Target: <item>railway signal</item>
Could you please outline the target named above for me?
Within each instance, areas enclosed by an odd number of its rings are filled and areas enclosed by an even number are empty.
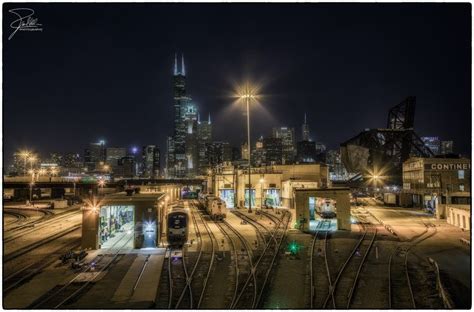
[[[293,241],[289,244],[288,249],[292,255],[294,255],[298,254],[298,253],[300,249],[300,245],[295,241]]]

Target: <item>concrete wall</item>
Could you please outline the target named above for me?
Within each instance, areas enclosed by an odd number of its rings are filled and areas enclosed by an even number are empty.
[[[330,188],[326,189],[295,189],[295,203],[294,207],[296,210],[296,218],[299,219],[302,217],[309,221],[309,197],[317,197],[330,198],[336,200],[336,206],[338,229],[341,230],[351,230],[351,224],[350,219],[351,215],[350,206],[349,188]],[[309,231],[309,222],[303,224],[303,231]]]
[[[471,217],[470,212],[470,206],[468,205],[460,205],[456,206],[452,205],[447,205],[446,207],[446,211],[447,221],[448,223],[463,229],[466,230],[470,230]]]
[[[99,227],[99,209],[92,209],[88,207],[83,209],[82,222],[82,240],[81,247],[84,249],[92,249],[94,250],[99,248],[99,239],[98,235]]]

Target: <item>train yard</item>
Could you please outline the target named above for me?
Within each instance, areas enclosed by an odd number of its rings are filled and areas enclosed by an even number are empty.
[[[59,257],[69,250],[77,250],[80,243],[80,224],[76,219],[77,210],[55,215],[37,212],[35,217],[12,209],[5,210],[4,247],[8,252],[4,255],[4,304],[17,308],[63,309],[117,307],[121,306],[166,309],[238,309],[281,308],[333,309],[368,308],[444,308],[445,304],[438,294],[434,269],[419,248],[440,234],[440,228],[428,216],[420,215],[410,230],[410,235],[382,220],[375,209],[353,208],[353,232],[333,231],[329,220],[321,219],[313,234],[298,233],[291,229],[295,217],[290,210],[257,210],[251,213],[241,209],[228,210],[226,217],[221,219],[211,216],[197,200],[185,200],[172,204],[187,214],[186,242],[161,247],[162,253],[146,250],[129,253],[132,236],[124,234],[105,252],[91,252],[73,268],[74,261],[60,262]],[[22,303],[14,295],[27,293],[49,275],[49,286],[31,291],[35,295]],[[35,233],[34,229],[44,234],[40,240],[27,239]],[[142,291],[150,293],[146,299],[134,299]],[[100,290],[108,294],[95,301]],[[158,272],[156,276],[149,276],[150,269]],[[292,276],[287,274],[288,269],[296,273]],[[297,296],[289,295],[297,288]],[[142,290],[152,285],[153,290]]]

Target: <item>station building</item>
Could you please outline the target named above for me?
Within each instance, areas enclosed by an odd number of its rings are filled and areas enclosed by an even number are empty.
[[[337,222],[333,222],[337,228],[350,230],[350,218],[349,189],[332,189],[327,165],[322,164],[297,164],[293,165],[280,165],[252,168],[250,176],[250,195],[249,191],[248,169],[236,169],[232,166],[223,166],[208,176],[208,192],[215,194],[225,201],[228,208],[241,208],[249,206],[249,199],[253,208],[260,208],[267,206],[293,209],[297,219],[296,221],[302,230],[310,230],[316,226],[314,221],[320,220],[319,213],[323,210],[337,210]],[[331,193],[325,191],[335,190]]]
[[[427,209],[435,213],[438,218],[447,218],[448,215],[446,209],[446,205],[471,205],[470,185],[471,181],[471,160],[466,158],[411,158],[403,163],[403,189],[401,195],[401,205],[408,207],[418,207]]]
[[[167,201],[170,198],[164,192],[154,193],[123,192],[118,194],[107,195],[100,199],[87,203],[83,208],[82,239],[82,248],[89,249],[130,249],[155,248],[159,246],[162,234],[164,215]]]

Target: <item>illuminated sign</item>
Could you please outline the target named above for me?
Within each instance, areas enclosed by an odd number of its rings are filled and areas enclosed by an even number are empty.
[[[433,163],[431,164],[425,164],[424,167],[425,170],[441,170],[445,171],[456,170],[470,170],[472,166],[468,163],[452,163],[446,164],[448,163]]]

